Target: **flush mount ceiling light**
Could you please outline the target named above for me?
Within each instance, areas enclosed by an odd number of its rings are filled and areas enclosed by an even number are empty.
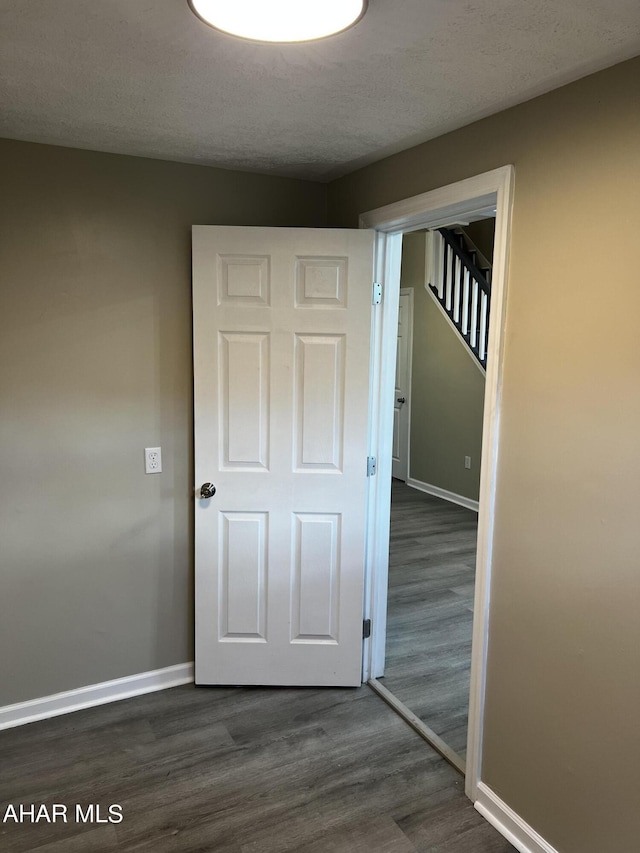
[[[201,20],[222,32],[254,41],[284,43],[301,42],[321,39],[345,30],[357,22],[366,10],[367,0],[188,0],[190,7]]]

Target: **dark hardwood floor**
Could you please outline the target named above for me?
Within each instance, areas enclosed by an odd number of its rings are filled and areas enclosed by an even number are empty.
[[[189,685],[0,732],[0,816],[11,806],[46,804],[50,816],[53,804],[67,805],[68,822],[0,822],[0,849],[6,853],[107,853],[112,850],[157,853],[439,853],[513,853],[513,848],[478,815],[464,795],[464,780],[369,689],[197,688]],[[476,514],[395,483],[393,489],[387,671],[383,683],[462,755],[465,747]],[[122,823],[76,823],[75,805],[85,808],[97,803],[103,821],[111,804],[122,807]]]
[[[465,758],[466,748],[477,525],[477,513],[411,488],[394,479],[392,493],[388,611],[385,678],[381,682],[419,717],[459,755]]]
[[[0,732],[0,809],[3,816],[9,804],[66,804],[72,816],[75,805],[101,804],[103,819],[109,804],[121,805],[123,818],[120,824],[88,825],[75,823],[0,823],[0,849],[8,853],[99,853],[113,851],[197,853],[426,853],[514,853],[510,845],[478,815],[463,793],[463,779],[366,686],[356,689],[197,688],[188,685]]]

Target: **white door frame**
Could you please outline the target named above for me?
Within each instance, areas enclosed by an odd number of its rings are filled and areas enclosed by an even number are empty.
[[[384,300],[372,313],[372,335],[369,427],[369,453],[378,458],[377,476],[370,478],[368,498],[367,542],[365,562],[365,617],[372,620],[371,637],[363,642],[363,681],[383,675],[386,637],[393,404],[402,233],[441,226],[469,214],[495,208],[496,222],[489,339],[485,390],[479,507],[467,754],[466,793],[475,803],[481,775],[481,757],[488,634],[488,621],[499,432],[509,240],[513,198],[514,166],[508,165],[480,175],[367,212],[360,216],[360,227],[377,230],[375,272],[377,281],[383,284]]]

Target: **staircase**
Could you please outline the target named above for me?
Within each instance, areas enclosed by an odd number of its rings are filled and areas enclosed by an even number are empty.
[[[428,287],[482,368],[486,370],[491,288],[491,265],[479,253],[460,229],[439,228],[434,234],[435,267],[438,272],[434,277],[436,284],[429,283]]]

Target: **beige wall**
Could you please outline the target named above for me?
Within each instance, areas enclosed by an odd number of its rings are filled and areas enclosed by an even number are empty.
[[[425,287],[425,233],[415,232],[403,236],[401,287],[411,287],[414,293],[413,343],[411,397],[410,458],[410,477],[471,499],[478,500],[485,382],[483,373],[474,363],[461,338],[453,329]],[[464,468],[464,458],[468,454],[472,459],[471,470]]]
[[[192,576],[192,418],[190,224],[323,225],[326,188],[316,184],[157,161],[7,141],[0,144],[2,203],[0,274],[0,574],[0,706],[193,659]],[[164,470],[161,475],[144,475],[143,447],[162,445]]]
[[[508,294],[491,605],[483,780],[561,853],[627,853],[637,847],[640,830],[638,783],[640,683],[640,447],[640,283],[635,251],[640,210],[640,59],[633,60],[373,165],[330,185],[330,221],[335,225],[356,225],[358,213],[509,163],[515,164],[515,198]]]

